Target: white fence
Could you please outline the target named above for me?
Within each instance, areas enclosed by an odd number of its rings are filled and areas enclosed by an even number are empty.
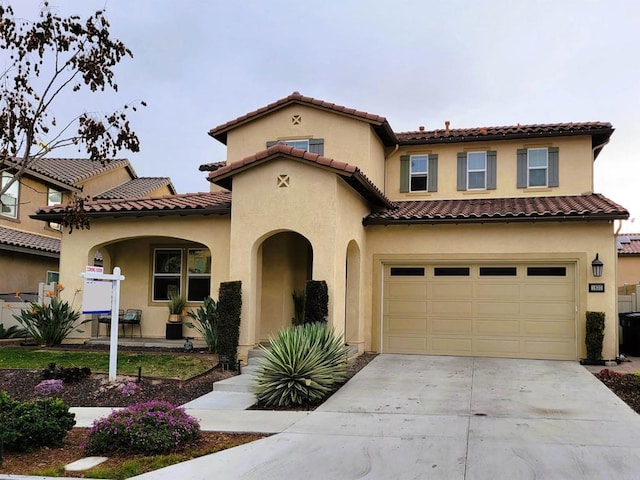
[[[631,312],[635,312],[640,310],[640,306],[638,300],[640,297],[640,285],[625,285],[624,287],[620,287],[618,291],[618,313]]]
[[[15,321],[14,315],[19,315],[22,309],[29,308],[30,303],[21,301],[17,296],[15,301],[0,300],[0,322],[6,330],[14,326],[20,326],[16,319]],[[50,303],[50,298],[47,294],[47,292],[55,292],[56,283],[46,284],[39,284],[38,298],[37,303]]]

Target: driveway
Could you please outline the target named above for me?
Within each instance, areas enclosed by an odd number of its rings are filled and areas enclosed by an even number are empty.
[[[637,479],[640,474],[640,417],[581,366],[574,362],[431,356],[380,355],[321,407],[279,434],[252,443],[143,475],[136,478],[243,479],[447,479],[483,480],[492,479]]]

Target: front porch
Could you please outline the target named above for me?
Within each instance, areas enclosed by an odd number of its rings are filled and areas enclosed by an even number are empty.
[[[163,338],[141,337],[118,337],[118,347],[137,348],[152,348],[175,349],[184,349],[185,339],[168,340]],[[110,344],[110,337],[106,336],[92,337],[84,341],[84,344],[90,346],[104,346],[108,347]],[[191,341],[193,345],[194,349],[206,349],[206,343],[201,339],[192,337]]]

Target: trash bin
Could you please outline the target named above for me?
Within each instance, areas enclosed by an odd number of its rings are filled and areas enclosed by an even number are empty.
[[[635,356],[640,356],[640,312],[627,312],[623,313],[619,313],[619,321],[622,328],[623,345],[622,349],[624,354]]]

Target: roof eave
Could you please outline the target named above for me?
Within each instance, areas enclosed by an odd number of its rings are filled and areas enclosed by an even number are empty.
[[[628,219],[629,213],[615,213],[613,214],[577,215],[559,215],[537,216],[495,216],[463,217],[429,218],[398,219],[380,218],[374,218],[370,219],[365,217],[362,222],[364,226],[383,225],[414,225],[437,224],[458,224],[481,223],[527,223],[570,221],[601,221],[624,220]]]
[[[110,217],[114,218],[133,217],[152,217],[175,216],[197,216],[220,215],[229,215],[231,212],[231,206],[225,206],[202,209],[175,209],[133,210],[126,210],[102,212],[84,212],[88,218],[106,218]],[[39,213],[37,212],[30,216],[31,219],[60,223],[64,217],[64,213]]]
[[[60,253],[31,247],[25,247],[0,243],[0,250],[11,251],[11,252],[22,253],[31,255],[35,255],[49,258],[53,258],[60,259]]]

